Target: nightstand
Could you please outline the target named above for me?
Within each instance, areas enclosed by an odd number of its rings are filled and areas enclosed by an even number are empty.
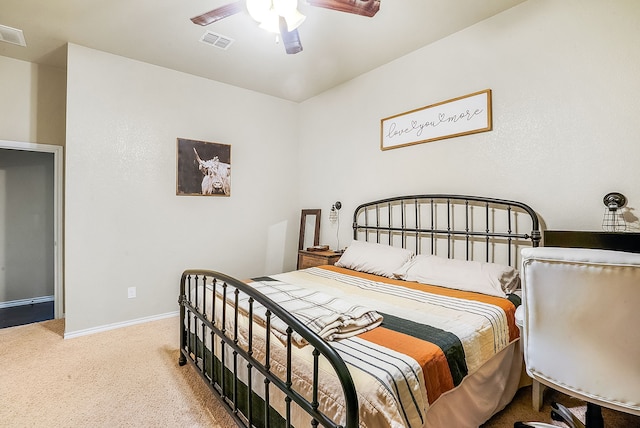
[[[313,251],[299,250],[298,255],[298,269],[303,269],[323,265],[333,265],[340,258],[341,254],[330,250],[326,251]]]

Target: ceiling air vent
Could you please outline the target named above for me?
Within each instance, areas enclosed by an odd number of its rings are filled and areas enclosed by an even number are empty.
[[[225,50],[232,44],[234,40],[225,36],[215,33],[207,31],[200,40],[202,42],[216,47]]]
[[[0,25],[0,41],[9,43],[21,46],[26,46],[26,44],[22,30],[16,29],[8,26]]]

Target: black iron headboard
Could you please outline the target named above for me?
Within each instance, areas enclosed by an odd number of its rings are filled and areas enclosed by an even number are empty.
[[[518,266],[520,247],[529,246],[537,247],[541,239],[538,217],[532,208],[521,202],[484,197],[443,194],[426,194],[394,197],[366,203],[359,206],[354,210],[353,225],[353,239],[386,244],[411,249],[417,254],[432,254],[461,259],[486,261]]]

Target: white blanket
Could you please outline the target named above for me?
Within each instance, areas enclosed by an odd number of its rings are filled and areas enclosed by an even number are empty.
[[[269,278],[263,278],[251,282],[248,284],[278,304],[306,325],[324,340],[331,341],[351,337],[368,331],[380,325],[383,319],[381,315],[370,309],[323,293]],[[274,333],[285,343],[287,339],[287,325],[277,317],[272,317],[271,324]],[[266,323],[264,306],[255,303],[253,312],[263,323]],[[308,342],[297,333],[292,332],[292,341],[299,346],[304,346]],[[247,314],[249,305],[248,297],[240,299],[239,306]]]

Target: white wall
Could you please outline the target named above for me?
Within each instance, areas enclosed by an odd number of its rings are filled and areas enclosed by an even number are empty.
[[[66,87],[65,83],[66,75],[65,70],[53,67],[26,62],[0,56],[0,94],[3,104],[0,116],[0,139],[4,140],[56,145],[64,146],[65,136],[65,97]]]
[[[336,246],[335,228],[329,227],[327,214],[333,201],[342,200],[340,245],[350,243],[352,210],[362,202],[393,195],[423,193],[463,193],[515,199],[529,204],[537,211],[548,229],[600,230],[604,208],[602,197],[610,191],[620,191],[629,198],[627,216],[637,230],[637,209],[640,205],[640,140],[640,58],[638,54],[640,3],[635,0],[603,2],[596,0],[531,0],[474,26],[428,46],[300,104],[300,159],[307,171],[300,178],[301,204],[323,208],[322,242]],[[493,131],[385,151],[380,150],[380,122],[382,118],[488,88],[493,92]]]
[[[243,278],[294,269],[299,217],[297,177],[297,104],[185,74],[70,44],[68,50],[67,136],[66,153],[66,335],[100,326],[176,311],[180,275],[185,268],[209,268]],[[231,197],[176,196],[176,141],[177,137],[231,144],[232,172]],[[127,288],[137,286],[137,299],[127,299]]]

